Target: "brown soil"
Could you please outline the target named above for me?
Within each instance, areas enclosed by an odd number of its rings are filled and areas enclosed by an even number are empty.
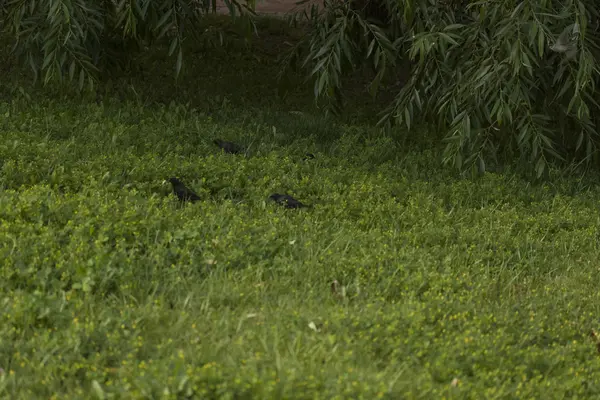
[[[309,9],[312,4],[323,2],[319,0],[310,0],[306,3],[301,5],[295,5],[300,0],[256,0],[256,8],[255,10],[257,14],[274,15],[282,16],[286,14],[291,13],[305,9]],[[217,12],[227,14],[228,10],[223,0],[217,0]],[[245,2],[241,1],[242,5]]]

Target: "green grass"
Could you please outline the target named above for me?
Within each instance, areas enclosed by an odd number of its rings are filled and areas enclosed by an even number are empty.
[[[157,66],[155,76],[134,82],[135,91],[118,100],[110,89],[100,104],[38,92],[0,105],[0,397],[15,399],[54,398],[160,398],[287,399],[340,398],[432,399],[595,398],[600,395],[600,358],[589,332],[600,329],[600,193],[596,179],[554,176],[544,184],[532,185],[509,171],[466,181],[439,166],[439,148],[424,145],[424,140],[399,142],[351,116],[337,120],[320,118],[301,89],[286,101],[276,96],[268,67],[239,50],[240,63],[205,56],[195,61],[208,76],[195,82],[171,106],[156,104],[169,90]],[[176,174],[203,196],[204,201],[179,207],[164,179]],[[265,199],[273,192],[287,192],[315,207],[308,210],[284,210]],[[249,147],[246,156],[221,154],[210,141],[219,136]],[[237,66],[248,67],[238,75],[226,73]],[[316,160],[301,161],[305,152],[315,153]],[[235,94],[234,78],[245,82]],[[332,293],[334,279],[341,287]]]

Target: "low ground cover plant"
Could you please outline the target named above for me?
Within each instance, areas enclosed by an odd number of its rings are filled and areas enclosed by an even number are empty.
[[[402,140],[376,130],[358,114],[322,119],[310,104],[302,106],[302,88],[282,99],[264,78],[276,70],[268,55],[255,58],[234,52],[219,59],[202,54],[178,85],[164,77],[158,61],[150,61],[152,76],[115,78],[102,95],[91,99],[36,91],[26,86],[0,89],[0,397],[14,399],[209,398],[238,399],[425,398],[429,399],[596,398],[599,391],[600,363],[595,332],[599,330],[599,194],[596,176],[552,170],[548,180],[532,184],[511,166],[469,180],[439,165],[443,152],[424,135],[421,142]],[[201,200],[181,203],[173,193],[170,177],[179,177]],[[289,210],[268,198],[275,193],[286,193],[312,207]],[[213,140],[233,141],[244,151],[227,154]]]
[[[598,189],[588,180],[557,179],[533,186],[515,175],[489,173],[476,180],[463,180],[438,167],[432,151],[402,150],[388,138],[370,139],[351,126],[330,124],[328,129],[341,131],[339,138],[326,145],[307,139],[283,140],[296,127],[285,117],[270,116],[275,125],[254,125],[250,118],[226,124],[181,108],[150,109],[132,104],[81,104],[51,101],[0,105],[2,118],[0,217],[0,278],[2,310],[0,328],[1,394],[13,398],[223,398],[556,398],[597,396],[600,365],[591,330],[598,329]],[[185,179],[203,200],[181,206],[165,179],[175,174]],[[289,210],[268,201],[268,194],[284,190],[315,206],[311,209]],[[212,143],[214,132],[244,144],[253,154],[225,154]],[[305,150],[316,158],[303,160]]]

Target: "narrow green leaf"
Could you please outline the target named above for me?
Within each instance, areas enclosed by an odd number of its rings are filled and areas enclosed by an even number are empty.
[[[570,79],[566,79],[564,84],[561,88],[561,89],[556,96],[557,99],[561,98],[565,93],[568,90],[572,87],[573,83],[574,82]]]
[[[310,75],[314,75],[315,74],[319,71],[321,71],[323,67],[328,60],[328,58],[322,58],[316,65],[311,72]]]
[[[334,35],[330,35],[332,36],[324,43],[320,49],[313,57],[313,59],[317,59],[324,55],[325,53],[329,52],[333,44],[336,40],[338,38]]]
[[[45,56],[41,69],[44,70],[55,60],[55,51],[52,51]]]
[[[166,23],[166,22],[171,16],[173,12],[173,8],[170,8],[161,18],[156,24],[154,27],[155,32],[157,30]]]
[[[85,73],[84,69],[81,69],[79,75],[79,90],[81,91],[83,87],[85,79]]]
[[[459,152],[461,151],[457,151],[455,154],[454,159],[455,166],[457,169],[461,169],[463,164],[463,158],[461,153]]]
[[[375,77],[369,86],[369,92],[372,97],[376,97],[375,96],[377,92],[383,76],[383,70],[380,70],[376,75]]]
[[[69,24],[71,20],[70,11],[66,3],[65,2],[61,2],[65,23]]]
[[[368,48],[365,59],[366,58],[368,59],[372,52],[374,48],[375,44],[375,40],[373,39],[370,43]]]
[[[176,77],[178,77],[180,73],[182,67],[183,57],[183,51],[181,46],[179,46],[179,50],[176,63],[176,69],[175,67],[176,73]]]
[[[168,53],[169,58],[172,54],[173,54],[179,42],[179,38],[175,36],[171,42]]]
[[[465,26],[466,25],[460,24],[451,24],[444,27],[444,29],[442,30],[447,31],[459,29]]]
[[[483,76],[487,74],[491,67],[491,65],[486,65],[488,66],[483,67],[483,69],[481,69],[474,79],[476,81],[477,81],[483,77]]]
[[[72,81],[73,81],[76,67],[74,59],[70,64],[69,71],[69,80]]]
[[[324,70],[319,77],[319,78],[317,82],[316,92],[315,90],[316,97],[320,96],[323,92],[323,89],[328,81],[328,73]]]
[[[160,31],[157,36],[157,39],[160,39],[164,37],[167,33],[167,32],[173,28],[173,23],[168,23],[164,25]]]
[[[445,39],[448,42],[456,46],[460,44],[459,43],[449,35],[445,34],[440,32],[439,35],[440,37]]]
[[[535,167],[536,173],[537,178],[540,178],[543,174],[546,168],[546,163],[543,157],[539,157]]]
[[[453,121],[451,123],[452,127],[453,126],[457,125],[459,121],[461,121],[466,113],[466,111],[462,111],[454,117]]]
[[[545,47],[546,41],[543,29],[539,29],[538,32],[538,54],[540,58],[543,56]]]

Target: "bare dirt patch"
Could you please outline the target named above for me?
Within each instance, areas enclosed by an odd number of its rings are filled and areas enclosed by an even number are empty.
[[[255,10],[257,14],[284,16],[286,14],[291,13],[305,9],[309,9],[312,4],[318,4],[323,2],[320,0],[313,0],[301,5],[297,5],[298,0],[256,0],[256,8]],[[217,12],[227,14],[228,10],[223,0],[217,0]]]

